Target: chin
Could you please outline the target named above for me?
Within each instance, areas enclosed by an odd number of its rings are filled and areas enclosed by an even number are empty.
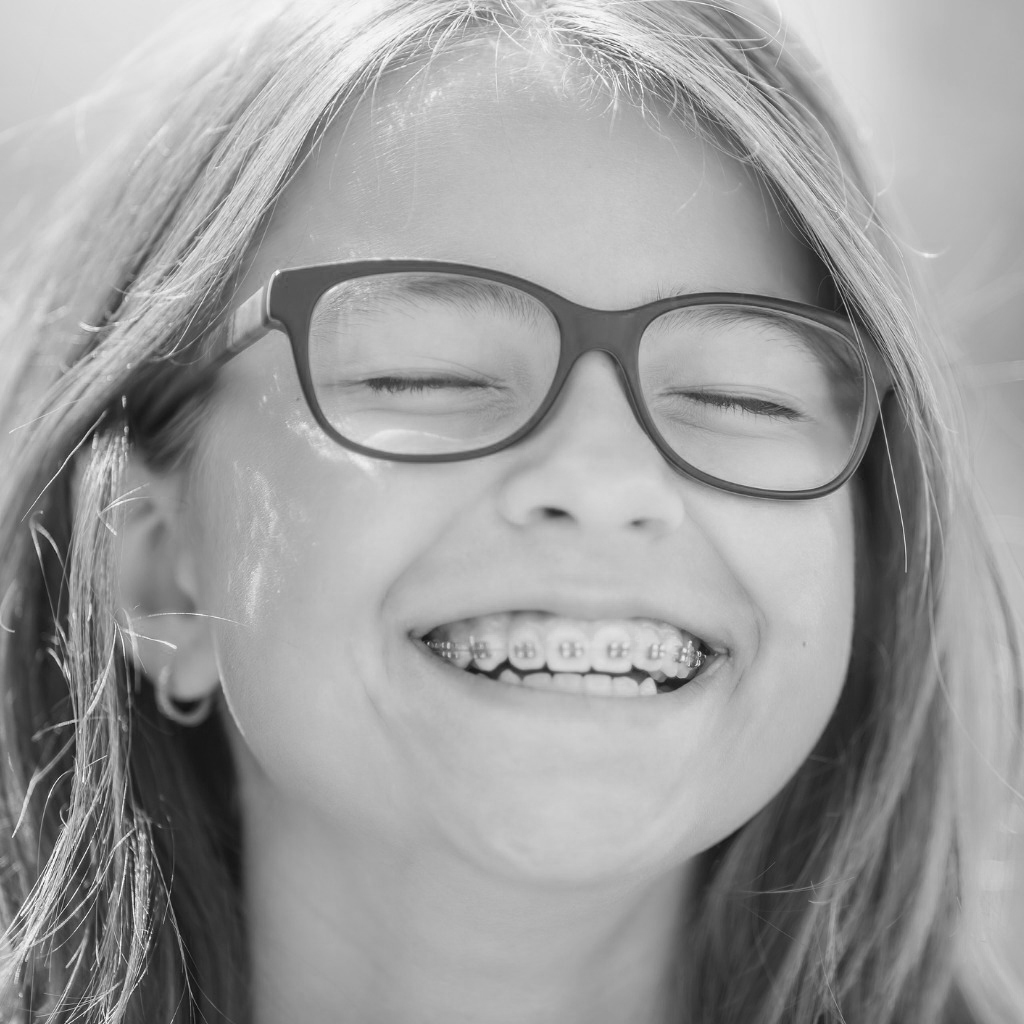
[[[450,841],[483,872],[522,882],[576,885],[620,885],[632,878],[640,880],[683,863],[690,856],[682,814],[675,817],[645,798],[639,786],[603,794],[584,784],[576,786],[564,778],[511,792],[506,785],[482,794],[475,813],[463,814],[446,829]],[[670,835],[665,827],[666,819],[675,825]]]

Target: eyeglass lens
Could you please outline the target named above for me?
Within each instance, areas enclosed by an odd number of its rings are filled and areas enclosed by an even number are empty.
[[[500,443],[522,428],[540,408],[554,380],[560,357],[560,332],[553,313],[536,297],[503,283],[451,273],[403,272],[360,277],[332,286],[316,303],[309,327],[309,362],[316,398],[325,418],[344,438],[383,454],[418,455],[462,453]],[[865,370],[852,342],[840,332],[800,316],[737,304],[687,306],[660,315],[647,326],[640,341],[637,369],[643,401],[661,440],[691,466],[724,481],[763,489],[800,490],[824,485],[843,472],[855,447],[864,410]]]

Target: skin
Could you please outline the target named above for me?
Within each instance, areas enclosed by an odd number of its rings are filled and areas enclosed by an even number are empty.
[[[156,478],[136,466],[160,525],[149,558],[172,575],[178,603],[214,617],[178,622],[173,666],[178,696],[196,696],[220,683],[242,784],[257,1021],[659,1022],[672,1013],[694,858],[746,822],[779,791],[810,752],[837,702],[848,662],[853,618],[854,534],[850,490],[810,502],[771,502],[714,491],[672,471],[636,423],[610,361],[593,352],[577,365],[551,417],[524,442],[497,455],[466,462],[415,466],[358,457],[327,440],[310,418],[284,338],[272,334],[226,366],[195,465],[187,476]],[[436,64],[412,84],[394,79],[329,130],[278,206],[238,294],[247,297],[278,267],[364,257],[419,257],[475,263],[522,275],[587,305],[617,309],[646,301],[654,291],[733,290],[814,302],[820,271],[746,169],[668,117],[656,126],[634,109],[576,96],[540,64],[519,67],[482,47]],[[647,615],[679,623],[727,652],[674,699],[613,700],[529,691],[456,675],[408,636],[472,614],[530,607],[586,617]]]

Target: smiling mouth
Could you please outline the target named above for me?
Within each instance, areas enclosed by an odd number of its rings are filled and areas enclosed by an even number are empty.
[[[720,655],[701,638],[662,621],[650,619],[580,620],[539,612],[507,612],[443,624],[419,638],[429,651],[458,669],[512,685],[597,696],[653,696],[677,690],[705,670]]]

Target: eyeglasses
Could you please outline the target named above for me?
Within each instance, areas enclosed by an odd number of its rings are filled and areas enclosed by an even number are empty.
[[[278,270],[264,288],[240,305],[222,332],[216,332],[197,370],[208,375],[274,328],[288,334],[301,387],[313,417],[328,436],[347,449],[374,457],[403,462],[448,462],[490,455],[524,439],[548,415],[578,358],[592,350],[612,357],[636,419],[665,459],[683,474],[717,488],[745,495],[785,499],[809,499],[833,492],[853,474],[868,445],[888,379],[877,353],[863,344],[853,323],[839,314],[787,300],[745,294],[707,293],[672,296],[626,310],[592,310],[520,277],[468,265],[420,260],[370,260]],[[194,373],[147,411],[157,417],[195,381]]]

